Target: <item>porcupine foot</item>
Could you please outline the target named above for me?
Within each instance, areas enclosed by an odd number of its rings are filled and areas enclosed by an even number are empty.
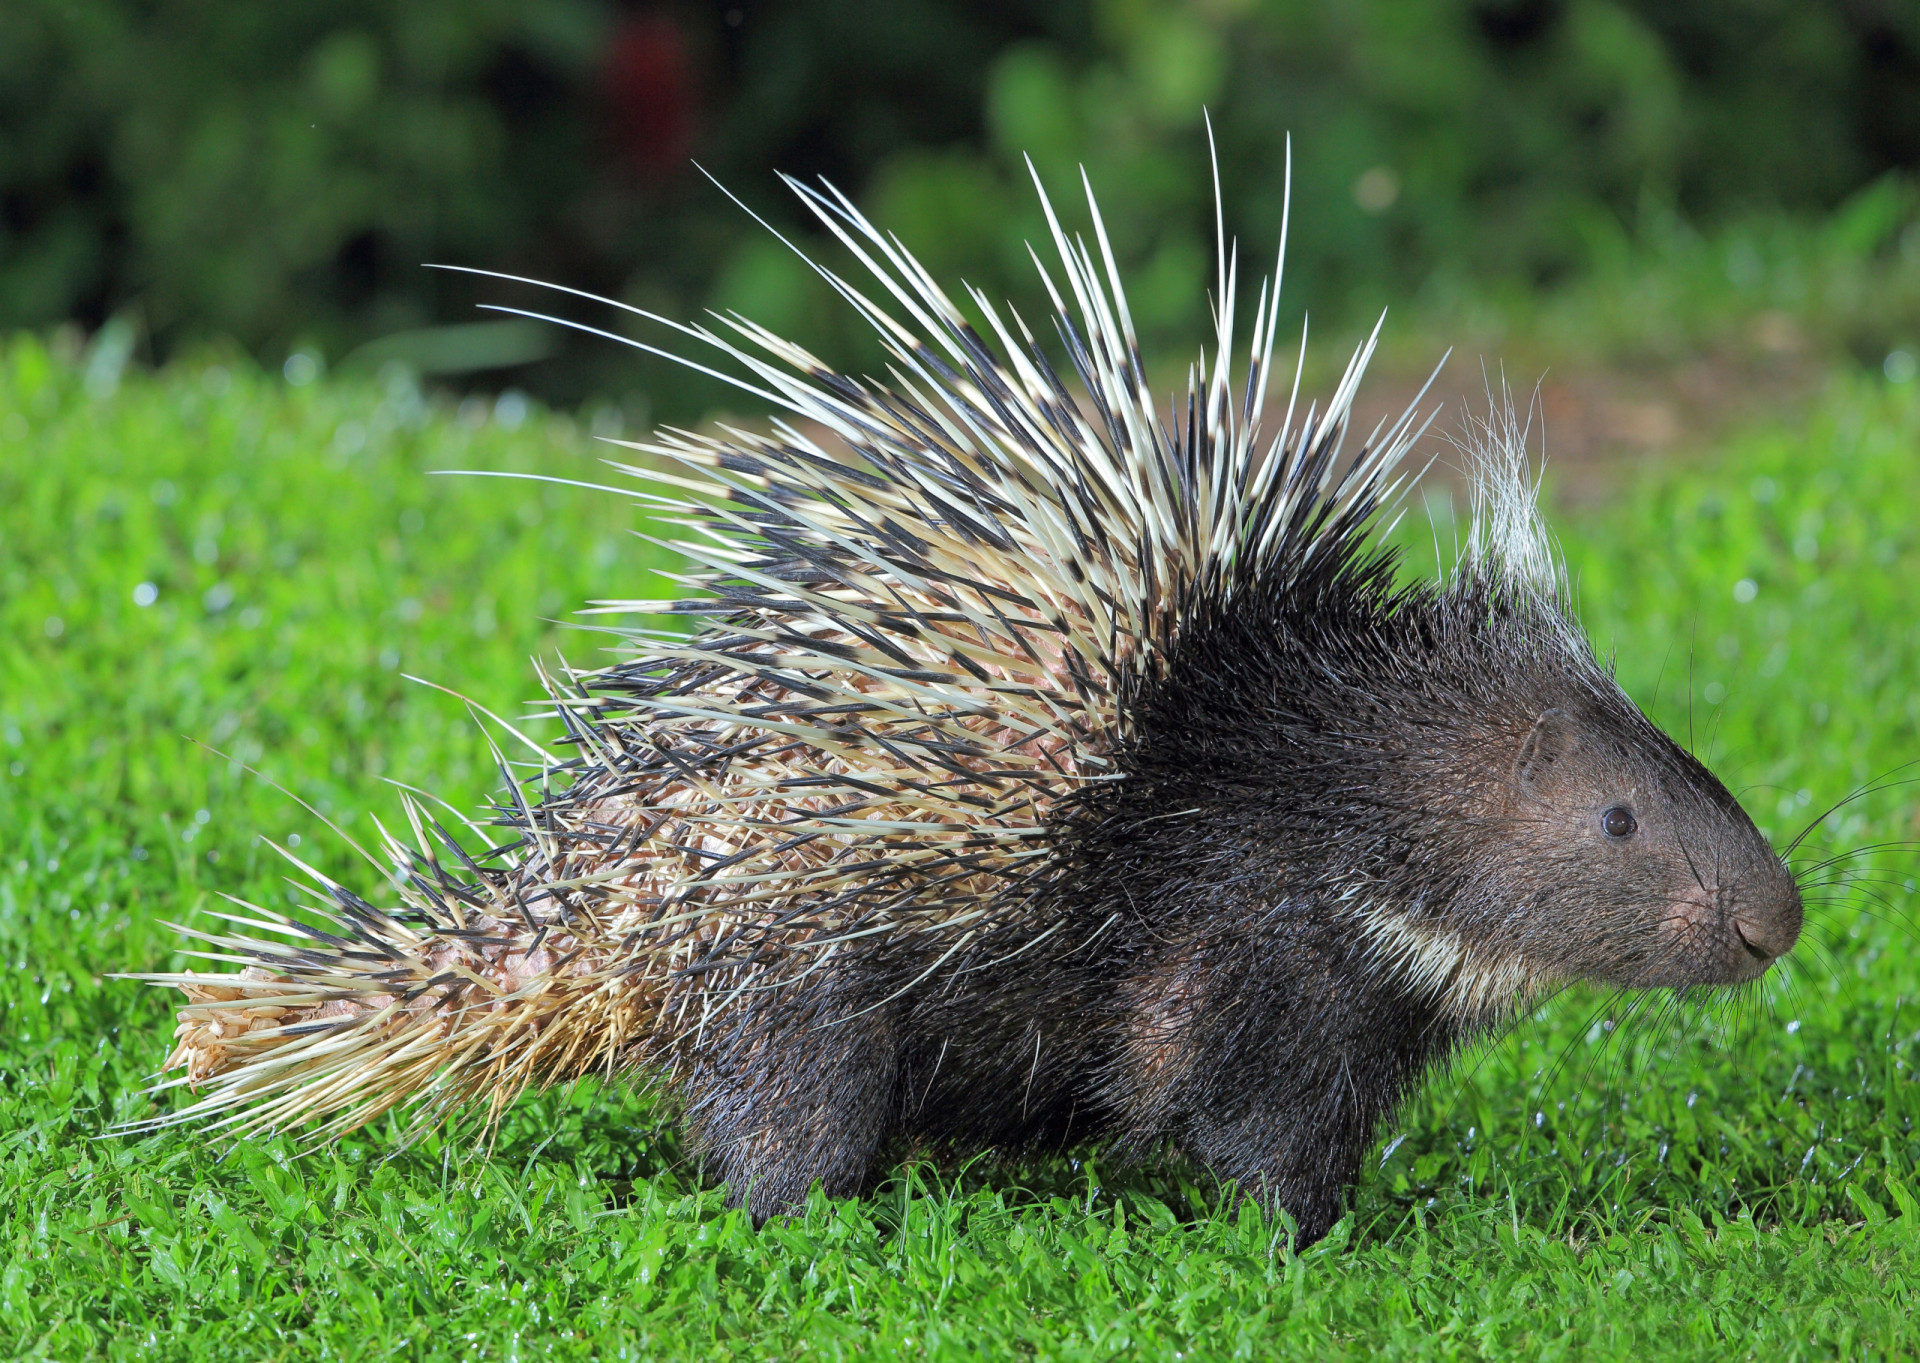
[[[1327,1142],[1328,1131],[1290,1129],[1274,1113],[1260,1112],[1212,1127],[1186,1143],[1189,1153],[1221,1180],[1232,1184],[1239,1196],[1258,1201],[1269,1214],[1284,1210],[1294,1221],[1301,1249],[1323,1238],[1343,1212],[1345,1190],[1355,1180],[1364,1146],[1347,1131]]]
[[[709,1174],[728,1186],[728,1205],[747,1209],[757,1227],[771,1217],[799,1212],[816,1181],[828,1197],[849,1197],[863,1191],[891,1128],[896,1106],[894,1056],[886,1027],[876,1020],[856,1018],[819,1028],[803,1020],[749,1033],[735,1045],[704,1050],[687,1081],[688,1117],[696,1149],[707,1162]]]

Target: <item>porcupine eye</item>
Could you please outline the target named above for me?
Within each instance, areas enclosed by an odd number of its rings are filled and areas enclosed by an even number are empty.
[[[1637,821],[1629,810],[1623,807],[1616,806],[1605,810],[1601,819],[1603,830],[1610,838],[1625,839],[1637,830]]]

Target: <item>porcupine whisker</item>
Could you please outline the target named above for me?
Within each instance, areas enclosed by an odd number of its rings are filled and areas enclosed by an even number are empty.
[[[1907,777],[1896,781],[1888,780],[1895,774],[1920,764],[1920,758],[1899,765],[1872,779],[1848,795],[1830,805],[1814,818],[1782,850],[1783,857],[1790,857],[1810,833],[1841,809],[1869,795],[1911,784],[1920,783],[1920,777]]]
[[[1795,880],[1803,897],[1817,907],[1846,907],[1912,934],[1920,931],[1920,926],[1888,896],[1890,891],[1907,889],[1911,877],[1873,874],[1845,867],[1847,862],[1889,850],[1908,850],[1920,844],[1904,841],[1867,845],[1794,872]],[[1837,870],[1837,874],[1814,880],[1815,875]],[[1859,903],[1863,897],[1876,907],[1868,907]]]
[[[1618,1062],[1626,1043],[1628,1028],[1640,1009],[1653,996],[1650,992],[1621,990],[1615,992],[1599,1019],[1600,1034],[1595,1043],[1590,1045],[1582,1068],[1570,1094],[1571,1099],[1595,1093],[1594,1077],[1597,1071],[1603,1078],[1597,1094],[1604,1103],[1612,1090],[1604,1078]],[[1574,1054],[1569,1047],[1569,1059]]]
[[[1687,675],[1688,679],[1687,702],[1687,750],[1690,755],[1696,754],[1694,715],[1694,678],[1693,669],[1695,649],[1697,645],[1697,636],[1698,622],[1696,618],[1690,626]]]
[[[1630,1068],[1644,1066],[1649,1060],[1669,1051],[1681,1035],[1683,1027],[1697,1026],[1699,1019],[1693,1015],[1693,1001],[1685,991],[1671,991],[1657,999],[1652,1018],[1646,1022],[1631,1017],[1628,1022],[1629,1035],[1624,1036],[1618,1066],[1606,1080],[1608,1097],[1621,1091]]]
[[[1812,901],[1827,906],[1853,905],[1861,912],[1878,917],[1886,915],[1884,921],[1901,924],[1912,931],[1913,925],[1887,896],[1891,890],[1906,890],[1909,877],[1882,877],[1853,872],[1844,872],[1835,878],[1810,884],[1801,881],[1801,890],[1804,898],[1808,891],[1823,892]],[[1856,896],[1877,905],[1880,912],[1854,904]]]
[[[1806,939],[1808,948],[1826,971],[1835,985],[1844,984],[1847,974],[1844,963],[1830,944],[1821,941],[1816,937]]]
[[[1861,844],[1794,868],[1793,872],[1796,878],[1804,880],[1863,858],[1887,852],[1911,852],[1920,849],[1920,840],[1904,839],[1888,839],[1880,842]],[[1900,877],[1880,877],[1890,883],[1899,883]]]
[[[1508,1033],[1500,1033],[1486,1039],[1478,1048],[1479,1053],[1442,1111],[1438,1125],[1444,1127],[1451,1123],[1453,1115],[1471,1080],[1477,1076],[1481,1068],[1498,1050],[1498,1044]],[[1544,1076],[1537,1073],[1536,1093],[1542,1098],[1549,1092],[1561,1069],[1571,1057],[1571,1045],[1555,1055]],[[1583,1036],[1612,1000],[1625,991],[1613,990],[1608,992],[1596,1009],[1575,1033],[1576,1037]],[[1573,988],[1579,981],[1567,981],[1533,1011],[1538,1013]],[[1515,1017],[1511,1025],[1515,1030],[1526,1017]]]
[[[1645,1048],[1646,1010],[1653,1010],[1652,1026],[1659,1027],[1666,1012],[1675,1005],[1678,993],[1641,991],[1630,996],[1620,1017],[1607,1019],[1613,1023],[1612,1030],[1603,1030],[1601,1042],[1588,1057],[1588,1064],[1575,1091],[1595,1094],[1603,1103],[1611,1108],[1614,1096],[1621,1090],[1621,1079],[1627,1068]]]
[[[1899,885],[1908,877],[1891,873],[1876,873],[1879,863],[1865,858],[1879,858],[1890,852],[1913,852],[1920,849],[1920,842],[1915,839],[1886,839],[1877,843],[1865,843],[1837,852],[1830,852],[1815,862],[1802,862],[1792,870],[1794,882],[1814,890],[1827,885],[1848,885],[1861,878],[1868,883]],[[1864,869],[1858,866],[1864,859]]]
[[[1583,983],[1577,980],[1566,980],[1547,987],[1546,992],[1534,1000],[1529,1008],[1512,1010],[1494,1023],[1493,1029],[1482,1037],[1471,1052],[1472,1060],[1462,1068],[1457,1065],[1452,1072],[1457,1080],[1455,1095],[1443,1112],[1440,1125],[1444,1126],[1449,1122],[1461,1095],[1470,1087],[1484,1065],[1499,1052],[1503,1043],[1524,1025],[1539,1018],[1570,991]]]
[[[1876,896],[1879,908],[1868,908],[1851,899],[1839,899],[1824,901],[1817,899],[1809,901],[1816,914],[1831,910],[1836,912],[1844,908],[1863,918],[1891,929],[1911,935],[1915,933],[1915,924],[1910,916],[1893,908],[1888,900]],[[1836,918],[1831,925],[1838,927],[1840,921]]]

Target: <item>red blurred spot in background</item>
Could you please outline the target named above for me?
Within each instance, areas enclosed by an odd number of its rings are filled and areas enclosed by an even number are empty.
[[[644,178],[657,178],[685,170],[691,152],[696,111],[694,71],[686,38],[674,20],[661,14],[642,14],[629,19],[615,31],[603,73],[615,147],[626,167]]]

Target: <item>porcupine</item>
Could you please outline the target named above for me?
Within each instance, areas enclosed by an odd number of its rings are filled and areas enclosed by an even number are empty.
[[[1220,232],[1212,347],[1190,372],[1185,403],[1157,413],[1107,234],[1087,185],[1093,244],[1065,232],[1040,188],[1059,276],[1034,256],[1081,402],[1016,312],[968,289],[982,332],[906,251],[835,190],[786,182],[875,282],[887,308],[822,267],[822,277],[875,329],[891,360],[886,381],[850,378],[739,315],[670,328],[739,366],[734,380],[783,415],[766,431],[665,432],[637,445],[657,466],[615,465],[672,490],[643,496],[658,517],[694,526],[692,596],[597,607],[695,616],[696,632],[647,634],[612,666],[546,678],[572,753],[506,793],[507,845],[473,856],[409,799],[415,847],[389,837],[401,904],[383,909],[314,870],[325,926],[248,905],[207,942],[241,972],[151,975],[186,992],[169,1066],[204,1094],[161,1118],[249,1131],[315,1121],[332,1136],[407,1102],[422,1127],[469,1099],[498,1112],[521,1091],[595,1071],[646,1076],[678,1096],[692,1146],[756,1220],[795,1210],[813,1188],[854,1195],[903,1147],[1013,1151],[1100,1139],[1122,1153],[1174,1148],[1320,1237],[1338,1216],[1374,1130],[1424,1072],[1549,988],[1575,978],[1669,989],[1753,981],[1796,941],[1802,914],[1795,881],[1726,788],[1629,701],[1576,624],[1510,409],[1468,443],[1476,484],[1471,532],[1439,581],[1405,581],[1377,530],[1421,426],[1415,406],[1343,454],[1373,330],[1323,409],[1299,407],[1300,363],[1278,430],[1263,436],[1285,247],[1254,308],[1245,384],[1231,384],[1239,260]]]

